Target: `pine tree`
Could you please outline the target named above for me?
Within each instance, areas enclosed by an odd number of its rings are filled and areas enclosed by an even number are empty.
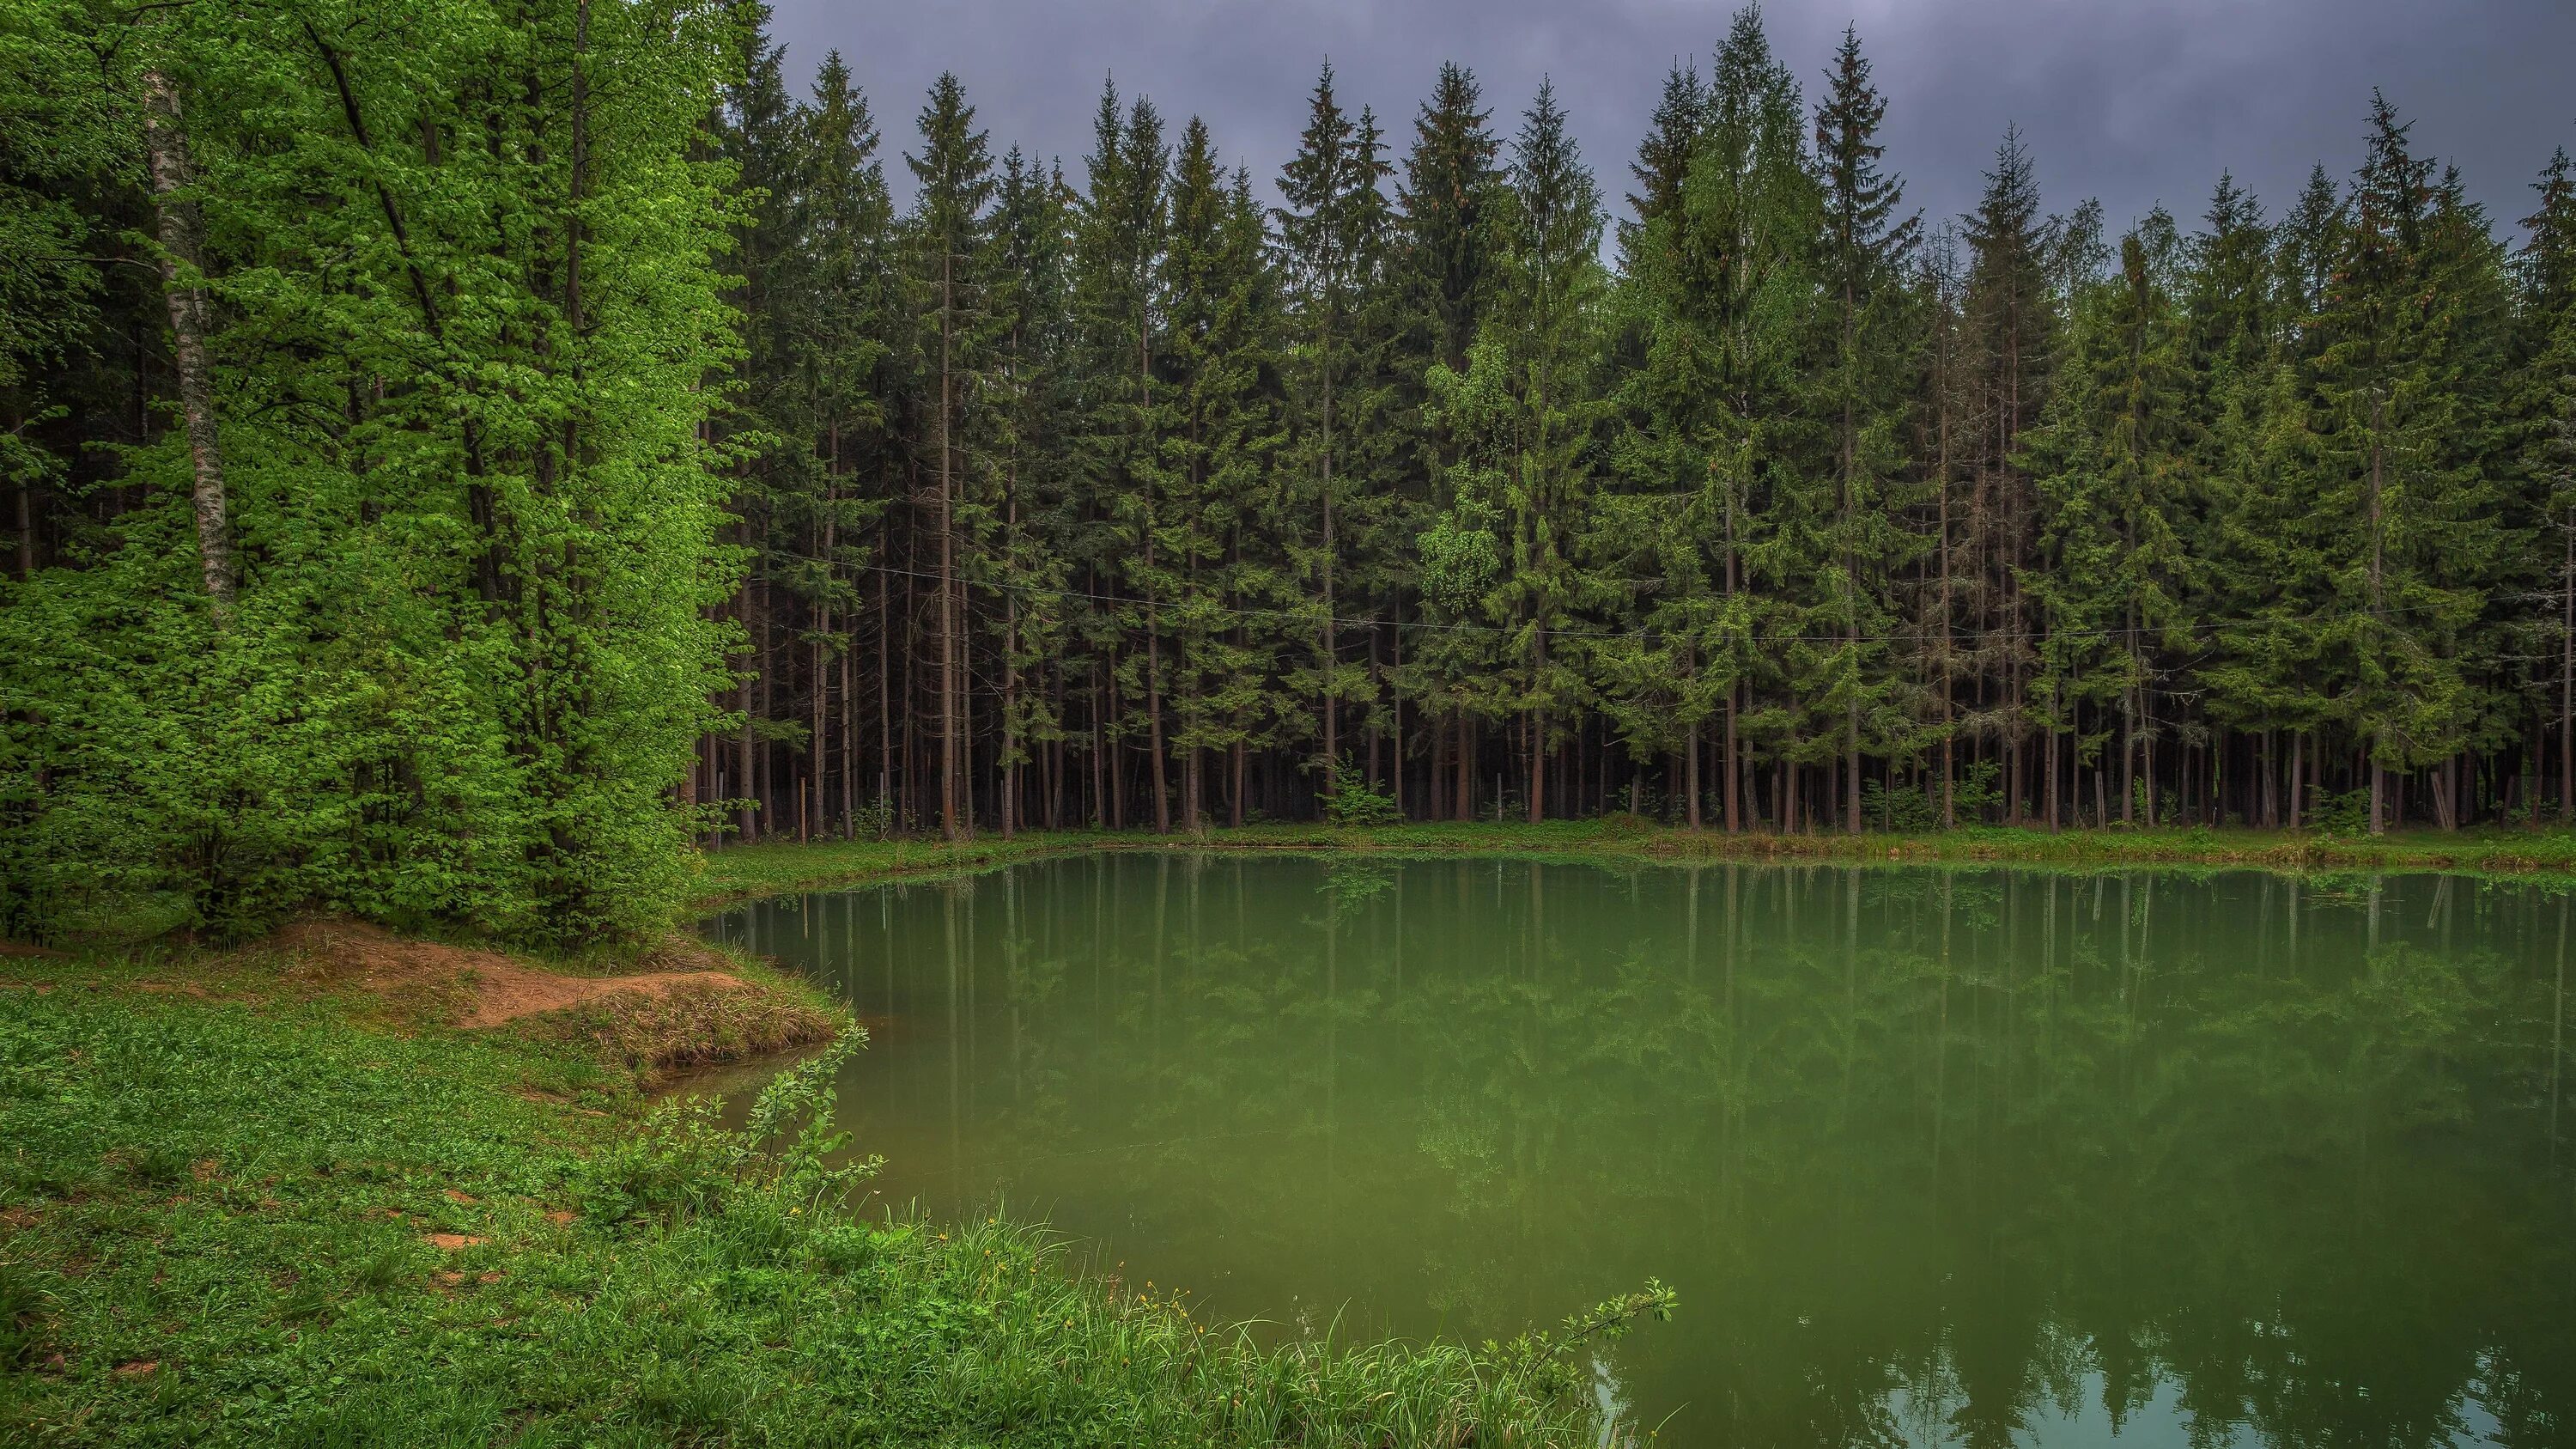
[[[1545,818],[1547,758],[1583,694],[1575,653],[1553,641],[1573,624],[1586,587],[1575,554],[1590,485],[1590,447],[1599,409],[1592,370],[1598,347],[1602,277],[1598,256],[1603,221],[1598,194],[1548,82],[1543,81],[1514,142],[1500,294],[1487,335],[1497,340],[1515,403],[1514,447],[1498,503],[1510,526],[1509,563],[1496,618],[1514,631],[1517,710],[1526,720],[1528,779],[1525,807],[1530,822]]]
[[[2032,159],[2017,128],[2007,129],[1977,208],[1966,221],[1965,234],[1972,258],[1965,302],[1966,341],[1974,380],[1973,404],[1984,425],[1967,450],[1972,479],[1955,573],[1964,580],[1973,690],[1959,721],[1972,738],[2000,751],[2007,820],[2018,824],[2026,805],[2027,688],[2034,664],[2033,621],[2017,582],[2032,553],[2032,523],[2038,512],[2027,475],[2017,464],[2021,434],[2035,422],[2046,399],[2056,320],[2052,304],[2051,231],[2042,221]]]
[[[2317,687],[2363,757],[2374,834],[2392,822],[2388,772],[2444,763],[2478,738],[2486,707],[2471,668],[2481,601],[2509,545],[2492,480],[2494,366],[2500,337],[2500,257],[2469,204],[2407,147],[2407,129],[2384,100],[2375,98],[2367,156],[2355,184],[2340,259],[2319,316],[2320,349],[2307,370],[2301,403],[2311,448],[2297,483],[2314,510],[2313,545],[2323,561],[2327,593],[2315,622]],[[2448,826],[2456,803],[2437,776],[2437,812]]]
[[[1650,226],[1679,214],[1690,168],[1711,122],[1709,93],[1694,64],[1677,61],[1667,75],[1645,139],[1629,169],[1639,190],[1625,197],[1634,216],[1619,222],[1617,229],[1622,275],[1637,275],[1648,268],[1640,249]]]
[[[814,296],[801,229],[807,152],[804,122],[784,84],[783,49],[771,41],[767,6],[751,3],[737,11],[745,57],[719,117],[721,154],[732,163],[743,204],[737,218],[735,254],[742,278],[735,295],[743,354],[723,437],[735,455],[738,477],[734,506],[752,577],[737,601],[750,650],[733,701],[740,716],[733,783],[737,835],[748,843],[787,827],[794,815],[785,786],[795,772],[780,761],[813,744],[782,689],[794,615],[780,598],[800,599],[800,558],[806,553],[798,525],[817,480],[804,407],[808,392],[797,358],[807,302]]]
[[[1195,116],[1185,129],[1173,170],[1170,237],[1161,284],[1167,316],[1163,364],[1176,418],[1164,452],[1166,499],[1156,530],[1175,647],[1175,745],[1182,758],[1182,821],[1193,833],[1203,828],[1208,809],[1207,760],[1216,751],[1240,761],[1260,712],[1268,651],[1238,623],[1239,602],[1261,593],[1261,564],[1246,537],[1277,440],[1275,409],[1263,390],[1265,332],[1275,320],[1262,217],[1246,175],[1222,176],[1208,130]],[[1240,822],[1242,783],[1238,774],[1228,790]]]
[[[884,400],[897,379],[891,364],[899,307],[891,255],[892,209],[877,151],[880,139],[867,105],[836,50],[820,65],[805,120],[808,136],[800,240],[808,259],[803,323],[797,342],[806,446],[821,464],[820,491],[811,497],[803,566],[792,572],[810,608],[808,697],[812,760],[812,821],[834,819],[849,832],[859,809],[858,684],[852,667],[856,621],[868,602],[857,573],[873,564],[867,539],[882,517],[884,500],[865,479],[894,447]],[[840,704],[836,750],[829,710],[836,671]],[[837,809],[825,790],[837,752],[839,787]]]
[[[2557,554],[2542,561],[2547,582],[2533,581],[2557,600],[2554,637],[2542,641],[2554,663],[2554,688],[2541,707],[2555,715],[2561,821],[2576,822],[2576,165],[2561,146],[2533,185],[2540,204],[2522,223],[2527,239],[2516,259],[2521,292],[2515,369],[2520,385],[2514,406],[2531,512],[2543,540],[2555,536]]]
[[[936,614],[940,819],[943,835],[959,840],[970,834],[968,685],[966,572],[986,510],[975,405],[991,342],[989,212],[996,188],[989,145],[954,74],[941,74],[917,120],[922,150],[906,157],[919,189],[909,224],[918,343],[933,396],[926,438],[934,487],[932,529],[936,559]]]
[[[1719,349],[1714,474],[1722,489],[1727,571],[1742,604],[1729,650],[1742,683],[1727,723],[1747,748],[1729,748],[1729,797],[1755,748],[1767,754],[1775,770],[1769,817],[1774,828],[1792,832],[1800,827],[1805,767],[1841,756],[1842,720],[1822,720],[1804,689],[1824,671],[1819,639],[1841,635],[1827,531],[1838,511],[1829,432],[1820,427],[1812,394],[1819,303],[1818,244],[1824,233],[1821,188],[1803,142],[1808,117],[1796,82],[1772,51],[1757,7],[1738,11],[1713,69],[1710,134],[1691,172],[1683,203],[1693,251],[1703,257],[1715,293],[1711,330]]]
[[[1162,458],[1171,419],[1156,379],[1162,257],[1168,221],[1169,160],[1157,111],[1141,98],[1123,116],[1114,89],[1104,88],[1095,122],[1086,198],[1077,226],[1076,306],[1085,341],[1085,369],[1095,382],[1086,441],[1096,523],[1091,562],[1097,576],[1111,582],[1123,600],[1105,622],[1118,637],[1110,642],[1103,679],[1115,709],[1104,738],[1121,753],[1112,757],[1113,823],[1124,801],[1123,771],[1116,767],[1132,739],[1143,742],[1151,814],[1157,831],[1169,831],[1171,802],[1164,745],[1163,676],[1166,623],[1162,607],[1170,578],[1156,554],[1157,523],[1171,480]]]
[[[1002,161],[994,220],[996,351],[993,394],[1001,503],[992,573],[1000,604],[993,645],[1000,676],[997,715],[998,829],[1007,837],[1023,825],[1029,793],[1023,772],[1033,761],[1051,764],[1042,810],[1049,828],[1060,823],[1065,722],[1059,698],[1071,650],[1070,592],[1074,519],[1090,500],[1076,481],[1082,365],[1072,308],[1067,190],[1051,170],[1032,164],[1015,145]]]
[[[2193,438],[2193,465],[2206,496],[2182,545],[2196,567],[2202,662],[2192,673],[2213,723],[2251,734],[2247,821],[2272,828],[2283,825],[2291,744],[2284,739],[2284,698],[2255,659],[2232,652],[2243,620],[2259,618],[2274,582],[2264,574],[2259,556],[2273,541],[2239,534],[2245,502],[2264,491],[2263,459],[2290,326],[2277,260],[2279,229],[2269,224],[2258,200],[2224,173],[2212,191],[2201,230],[2188,240],[2181,291],[2184,330],[2183,379]]]
[[[2055,386],[2039,426],[2026,435],[2022,460],[2030,469],[2042,510],[2036,567],[2026,577],[2045,626],[2033,710],[2052,735],[2075,735],[2078,765],[2108,737],[2117,740],[2121,821],[2133,823],[2142,798],[2149,825],[2158,819],[2162,685],[2191,644],[2192,583],[2186,551],[2199,505],[2183,318],[2175,299],[2180,243],[2170,220],[2159,210],[2121,240],[2119,274],[2080,295]],[[2060,775],[2051,769],[2044,817],[2059,820]],[[2086,732],[2085,708],[2114,716]]]
[[[1824,233],[1817,260],[1831,330],[1816,396],[1833,429],[1836,496],[1826,544],[1835,593],[1822,623],[1841,634],[1841,645],[1820,661],[1820,707],[1840,713],[1846,769],[1845,828],[1861,830],[1864,745],[1890,755],[1906,746],[1912,734],[1900,676],[1890,665],[1891,579],[1910,559],[1916,540],[1898,523],[1904,499],[1890,496],[1900,485],[1905,461],[1898,437],[1905,407],[1911,306],[1903,285],[1920,218],[1902,212],[1902,182],[1880,171],[1885,103],[1876,91],[1855,31],[1847,28],[1815,119],[1816,162],[1822,174]]]
[[[1767,525],[1777,492],[1814,499],[1791,475],[1800,461],[1814,463],[1813,438],[1779,422],[1799,415],[1800,349],[1808,338],[1817,292],[1811,265],[1821,226],[1817,185],[1801,144],[1806,118],[1794,81],[1772,56],[1757,8],[1739,11],[1718,55],[1701,133],[1674,211],[1639,219],[1620,308],[1643,345],[1619,391],[1621,496],[1607,505],[1600,541],[1636,575],[1657,580],[1635,616],[1642,634],[1595,650],[1595,668],[1615,698],[1604,706],[1640,757],[1665,750],[1682,755],[1687,818],[1697,818],[1702,729],[1713,714],[1720,718],[1720,800],[1727,829],[1744,824],[1749,747],[1758,741],[1784,763],[1797,738],[1792,712],[1758,691],[1783,687],[1787,661],[1759,644],[1763,636],[1797,635],[1779,593],[1811,580],[1777,545]],[[1665,167],[1661,127],[1640,170]],[[1790,792],[1774,789],[1783,820]]]
[[[1398,196],[1402,214],[1404,304],[1413,313],[1412,352],[1426,366],[1435,360],[1461,370],[1495,286],[1495,250],[1502,239],[1494,218],[1502,177],[1499,140],[1492,134],[1474,73],[1452,64],[1441,66],[1432,96],[1421,108]]]
[[[1327,790],[1340,754],[1342,701],[1360,696],[1367,683],[1366,669],[1343,660],[1336,585],[1346,541],[1336,529],[1336,515],[1350,512],[1353,393],[1363,390],[1367,314],[1383,269],[1389,215],[1381,184],[1390,173],[1373,120],[1365,111],[1356,123],[1339,105],[1329,63],[1311,93],[1308,122],[1278,184],[1285,205],[1276,212],[1287,287],[1288,371],[1292,445],[1306,516],[1289,521],[1292,553],[1307,582],[1308,627],[1314,642],[1313,665],[1302,673],[1302,695],[1314,701],[1318,778]]]

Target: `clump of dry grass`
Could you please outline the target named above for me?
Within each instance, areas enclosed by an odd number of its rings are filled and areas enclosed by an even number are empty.
[[[602,996],[572,1007],[521,1018],[515,1029],[538,1040],[586,1046],[609,1060],[640,1072],[658,1074],[764,1056],[829,1041],[840,1024],[830,1013],[788,991],[757,981],[712,981],[678,984],[659,992],[624,992]]]

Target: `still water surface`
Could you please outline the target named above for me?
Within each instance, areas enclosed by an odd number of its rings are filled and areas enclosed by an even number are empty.
[[[2291,879],[2255,873],[2067,875],[1832,867],[1684,867],[1116,854],[1025,864],[973,878],[766,901],[719,916],[711,929],[829,983],[871,1024],[875,1043],[846,1069],[844,1119],[886,1163],[882,1193],[944,1215],[1002,1205],[1090,1240],[1133,1279],[1190,1290],[1218,1314],[1376,1334],[1500,1337],[1658,1276],[1678,1287],[1681,1312],[1608,1350],[1602,1390],[1666,1444],[1744,1446],[2576,1445],[2576,1103],[2565,1103],[2568,900],[2542,887],[2426,877]]]

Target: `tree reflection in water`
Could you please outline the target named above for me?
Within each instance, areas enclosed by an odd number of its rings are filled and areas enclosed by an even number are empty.
[[[1002,1204],[1095,1240],[1135,1278],[1196,1290],[1216,1310],[1313,1330],[1499,1336],[1658,1274],[1682,1291],[1681,1317],[1619,1345],[1614,1392],[1673,1443],[1747,1445],[2419,1445],[2568,1443],[2576,1378],[2576,1221],[2562,1131],[2568,900],[2544,887],[2450,879],[1738,866],[1610,867],[1525,862],[1173,855],[1103,855],[736,909],[716,929],[831,982],[878,1030],[843,1088],[864,1148],[887,1156],[886,1192],[947,1214]]]

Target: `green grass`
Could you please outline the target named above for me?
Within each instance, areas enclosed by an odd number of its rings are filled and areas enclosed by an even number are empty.
[[[650,1120],[631,1072],[573,1044],[396,1022],[331,999],[262,992],[240,971],[209,999],[139,992],[133,962],[0,959],[0,1442],[18,1445],[1329,1444],[1593,1443],[1591,1396],[1566,1351],[1573,1340],[1666,1306],[1661,1295],[1623,1299],[1569,1329],[1483,1350],[1400,1344],[1346,1346],[1199,1322],[1187,1308],[1078,1269],[1044,1231],[992,1221],[949,1226],[853,1214],[799,1132],[734,1133],[676,1107]],[[792,1130],[828,1077],[803,1074],[770,1118]]]
[[[1006,841],[992,835],[959,844],[930,840],[762,844],[709,850],[696,896],[699,905],[908,876],[979,870],[1018,860],[1086,851],[1189,848],[1222,851],[1345,851],[1408,855],[1577,856],[1675,860],[1790,859],[1956,863],[2001,862],[2079,868],[2137,864],[2313,870],[2429,870],[2500,874],[2576,875],[2576,832],[2488,828],[2461,832],[2411,831],[2376,837],[2226,828],[2049,831],[2027,828],[1979,827],[1925,834],[1789,835],[1684,830],[1625,815],[1587,821],[1428,823],[1375,827],[1269,825],[1165,836],[1141,831],[1028,833]]]

